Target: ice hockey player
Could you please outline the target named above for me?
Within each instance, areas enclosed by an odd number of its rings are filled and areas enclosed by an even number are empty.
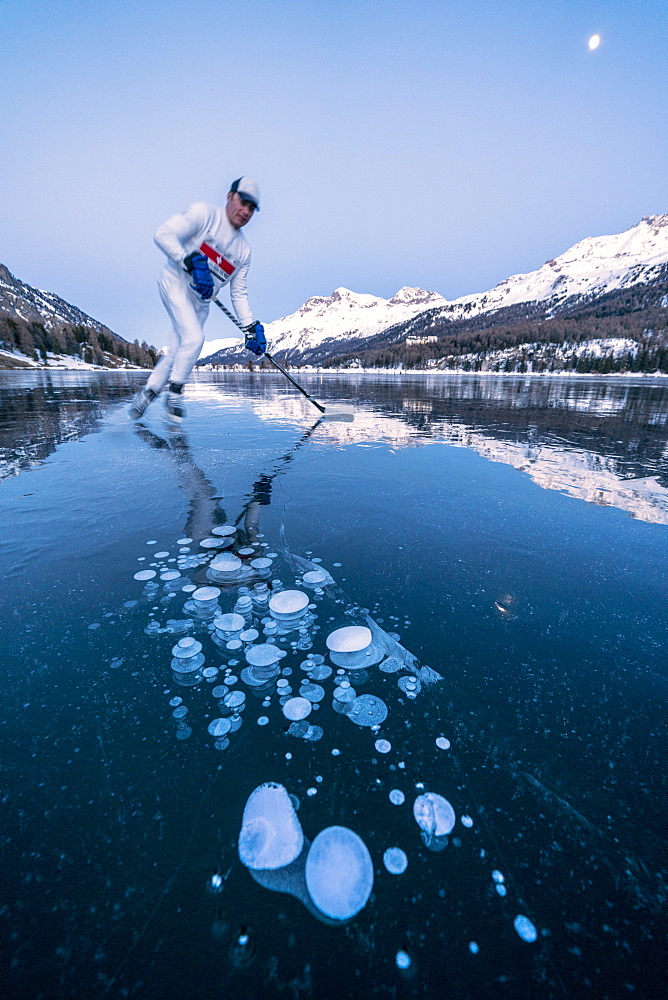
[[[208,315],[211,298],[229,283],[232,305],[246,335],[245,346],[258,357],[265,352],[266,342],[263,325],[253,318],[247,295],[247,276],[250,264],[251,250],[242,230],[259,208],[259,191],[257,183],[251,178],[244,176],[232,182],[224,209],[202,202],[195,203],[184,212],[173,215],[156,230],[154,240],[168,258],[158,281],[160,295],[173,327],[169,345],[144,386],[134,397],[129,412],[131,419],[140,419],[149,405],[167,385],[165,404],[167,416],[178,423],[184,415],[182,390],[199,356],[204,340],[203,327]]]

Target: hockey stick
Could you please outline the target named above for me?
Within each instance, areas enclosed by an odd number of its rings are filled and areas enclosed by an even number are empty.
[[[263,356],[267,358],[273,366],[283,374],[302,395],[303,395],[323,414],[330,416],[338,415],[340,417],[352,419],[354,415],[351,407],[340,406],[329,409],[314,398],[301,386],[269,352],[265,351]],[[246,330],[237,318],[214,296],[212,300],[234,324],[240,330],[245,334]]]

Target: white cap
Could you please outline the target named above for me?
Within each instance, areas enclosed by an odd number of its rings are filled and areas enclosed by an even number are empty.
[[[236,180],[231,184],[230,191],[238,193],[240,197],[254,203],[256,210],[260,209],[259,201],[260,199],[259,186],[255,180],[247,176],[242,176]]]

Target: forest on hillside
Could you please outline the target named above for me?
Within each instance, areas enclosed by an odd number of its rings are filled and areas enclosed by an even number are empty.
[[[88,326],[64,324],[50,331],[41,322],[24,320],[6,315],[0,315],[0,349],[12,352],[19,352],[38,362],[47,363],[47,352],[78,357],[84,362],[110,368],[122,367],[125,363],[151,369],[156,363],[157,350],[145,342],[130,343],[109,330],[96,330]],[[0,367],[14,367],[9,358],[4,366],[0,356]]]

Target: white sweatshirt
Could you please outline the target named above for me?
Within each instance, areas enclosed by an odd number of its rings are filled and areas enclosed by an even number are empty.
[[[197,201],[184,212],[173,215],[155,231],[154,241],[167,257],[166,270],[177,275],[184,284],[191,285],[192,277],[183,267],[183,258],[199,248],[203,242],[209,243],[235,265],[236,269],[229,283],[232,303],[238,319],[245,327],[254,321],[247,295],[247,275],[250,264],[251,250],[245,236],[231,225],[223,208]],[[222,286],[222,282],[212,273],[215,296]]]

